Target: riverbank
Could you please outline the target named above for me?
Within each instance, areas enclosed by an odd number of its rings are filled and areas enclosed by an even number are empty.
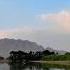
[[[70,65],[70,61],[32,61],[30,62],[37,63],[43,63],[52,64],[63,65]]]
[[[41,63],[46,64],[50,64],[63,65],[69,65],[70,67],[70,61],[31,61],[29,62],[36,63]],[[1,60],[0,63],[8,63],[10,61],[8,60]]]

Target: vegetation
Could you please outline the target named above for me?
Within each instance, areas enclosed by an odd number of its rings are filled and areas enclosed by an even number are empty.
[[[36,61],[42,60],[45,61],[61,61],[70,60],[70,53],[68,52],[63,55],[58,55],[56,52],[56,54],[53,52],[51,52],[47,50],[40,52],[39,51],[35,52],[29,51],[31,52],[27,53],[23,51],[19,51],[21,50],[17,51],[11,51],[10,53],[10,57],[8,59],[12,62],[14,63],[19,62],[23,62]]]
[[[28,53],[21,51],[11,51],[10,53],[10,57],[8,59],[12,62],[14,63],[19,62],[26,62],[34,60],[40,60],[42,57],[42,53],[40,52],[33,52],[31,51]]]
[[[42,60],[49,61],[61,61],[70,60],[70,53],[68,52],[63,55],[59,55],[55,54],[55,55],[44,56],[43,55]]]
[[[49,61],[47,60],[51,61],[49,60],[54,61],[58,61],[56,60],[61,61],[59,60],[63,61],[66,60],[70,60],[70,54],[69,56],[67,55],[48,55],[50,56],[45,56],[41,59],[43,60],[47,61],[45,60]]]
[[[46,50],[42,52],[38,52],[40,51],[34,52],[30,51],[29,53],[24,52],[19,50],[20,51],[11,51],[10,53],[10,57],[8,59],[14,63],[17,62],[22,62],[27,61],[25,62],[30,61],[41,60],[42,57],[46,55],[53,55],[54,53],[55,52],[50,52],[47,50]]]

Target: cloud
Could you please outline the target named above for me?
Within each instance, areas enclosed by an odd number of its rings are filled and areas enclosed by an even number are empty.
[[[28,27],[24,27],[22,28],[18,28],[10,29],[0,30],[0,39],[3,38],[19,38],[26,37],[35,31],[35,29]]]
[[[0,30],[0,38],[5,38],[9,35],[8,31],[4,30]]]
[[[69,32],[70,30],[70,11],[61,11],[57,13],[55,13],[43,14],[39,15],[39,18],[44,22],[48,23],[49,22],[54,23],[58,24],[56,25],[60,27],[59,28],[63,29],[65,31]]]

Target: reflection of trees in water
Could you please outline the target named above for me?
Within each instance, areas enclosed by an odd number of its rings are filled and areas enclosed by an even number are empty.
[[[25,65],[21,63],[18,63],[14,64],[10,64],[10,70],[50,70],[48,68],[44,69],[43,69],[41,64],[32,63],[26,64]]]
[[[50,69],[55,70],[70,70],[70,65],[64,65],[52,64],[42,64],[42,68],[45,70],[52,70]]]
[[[28,65],[29,69],[30,70],[43,70],[42,66],[41,65],[41,64],[32,63]]]
[[[26,67],[27,66],[21,63],[16,63],[14,64],[10,64],[10,70],[24,70]]]
[[[66,70],[70,70],[70,68],[69,67],[65,67],[63,66],[59,67],[58,65],[50,65],[37,63],[31,63],[27,64],[17,63],[13,63],[15,64],[10,64],[10,70],[45,70],[56,69],[57,70],[58,69],[63,70],[61,69]]]

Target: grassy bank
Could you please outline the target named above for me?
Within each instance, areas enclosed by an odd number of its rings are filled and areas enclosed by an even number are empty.
[[[52,64],[61,65],[66,65],[70,66],[70,54],[67,54],[63,55],[47,55],[43,56],[41,60],[39,61],[31,61],[37,63],[43,63],[50,64],[54,65]]]
[[[51,64],[54,65],[52,64],[61,65],[66,65],[70,66],[70,61],[32,61],[30,62],[39,63],[47,64]]]
[[[50,55],[46,56],[43,56],[41,60],[46,61],[70,61],[70,55]]]

